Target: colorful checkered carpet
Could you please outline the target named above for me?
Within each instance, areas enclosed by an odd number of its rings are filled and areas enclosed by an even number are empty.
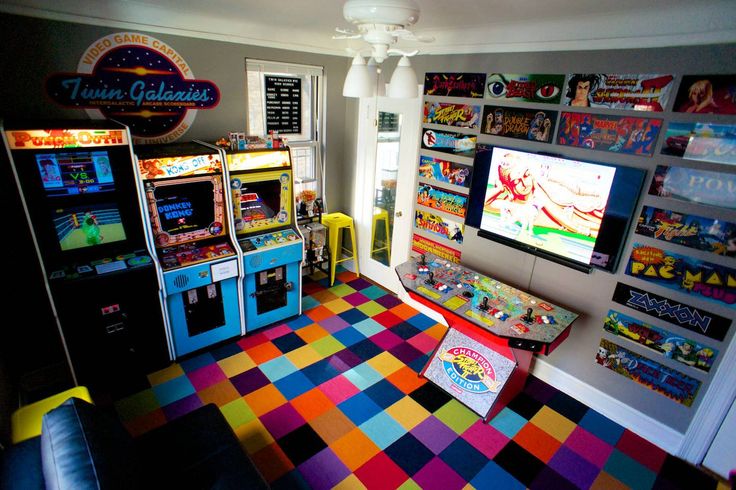
[[[188,359],[149,376],[151,388],[116,401],[115,408],[131,433],[138,435],[209,402],[218,405],[267,481],[275,488],[390,488],[459,489],[588,488],[611,489],[687,488],[701,490],[726,486],[665,452],[561,392],[532,377],[522,393],[488,424],[442,391],[417,375],[446,329],[384,291],[349,272],[342,272],[332,288],[323,275],[304,279],[304,315],[286,323],[270,327]]]

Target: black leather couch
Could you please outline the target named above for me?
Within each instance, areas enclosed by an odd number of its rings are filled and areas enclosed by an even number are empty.
[[[10,448],[3,454],[1,483],[3,488],[28,490],[39,489],[67,490],[108,489],[264,489],[268,486],[240,445],[239,441],[218,408],[213,404],[206,405],[136,438],[132,438],[115,416],[83,400],[72,398],[44,416],[41,436],[25,441]]]

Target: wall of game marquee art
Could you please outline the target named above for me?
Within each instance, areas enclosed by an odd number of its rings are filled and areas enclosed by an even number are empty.
[[[606,289],[610,309],[599,319],[599,343],[590,347],[591,364],[636,384],[635,390],[651,390],[674,404],[692,409],[719,364],[719,355],[733,336],[732,318],[736,305],[736,102],[736,75],[618,74],[603,73],[533,74],[426,72],[424,82],[423,121],[412,249],[418,253],[428,252],[457,263],[463,259],[465,234],[472,231],[464,225],[476,151],[483,144],[567,156],[566,147],[580,148],[590,153],[589,160],[625,166],[634,157],[643,159],[648,174],[632,226],[627,232],[626,249],[614,275],[593,271]],[[484,272],[493,275],[492,259]]]

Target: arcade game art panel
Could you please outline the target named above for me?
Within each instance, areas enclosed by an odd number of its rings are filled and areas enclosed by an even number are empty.
[[[176,144],[136,146],[139,196],[146,211],[147,242],[163,284],[162,295],[168,334],[174,359],[244,333],[242,326],[242,299],[238,285],[242,270],[230,220],[231,214],[227,172],[220,151],[201,144],[193,142]]]
[[[244,280],[242,285],[247,331],[258,329],[301,313],[301,262],[304,257],[304,240],[296,224],[293,174],[289,147],[284,148],[235,151],[229,151],[227,155],[233,204],[234,224],[243,257]]]
[[[165,366],[170,359],[159,298],[159,288],[155,268],[146,247],[140,205],[133,197],[136,192],[130,134],[126,126],[110,121],[68,121],[5,121],[2,132],[22,199],[51,302],[56,312],[58,326],[74,379],[78,383],[108,391],[145,388],[147,373]]]

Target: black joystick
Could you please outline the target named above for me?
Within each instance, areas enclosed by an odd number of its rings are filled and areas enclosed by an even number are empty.
[[[424,254],[422,254],[421,257],[420,261],[420,265],[425,266],[426,264],[426,258]]]
[[[462,295],[467,298],[471,298],[473,297],[473,293],[471,291],[467,290],[463,292]]]
[[[430,271],[428,274],[429,274],[429,278],[425,281],[426,284],[433,285],[437,282],[435,281],[434,280],[434,273]]]
[[[522,317],[522,320],[527,323],[533,323],[534,319],[532,313],[533,313],[533,309],[531,308],[527,308],[527,312],[525,316]]]
[[[481,305],[479,305],[479,309],[483,311],[487,311],[489,310],[489,306],[488,304],[489,298],[486,296],[484,296]]]

